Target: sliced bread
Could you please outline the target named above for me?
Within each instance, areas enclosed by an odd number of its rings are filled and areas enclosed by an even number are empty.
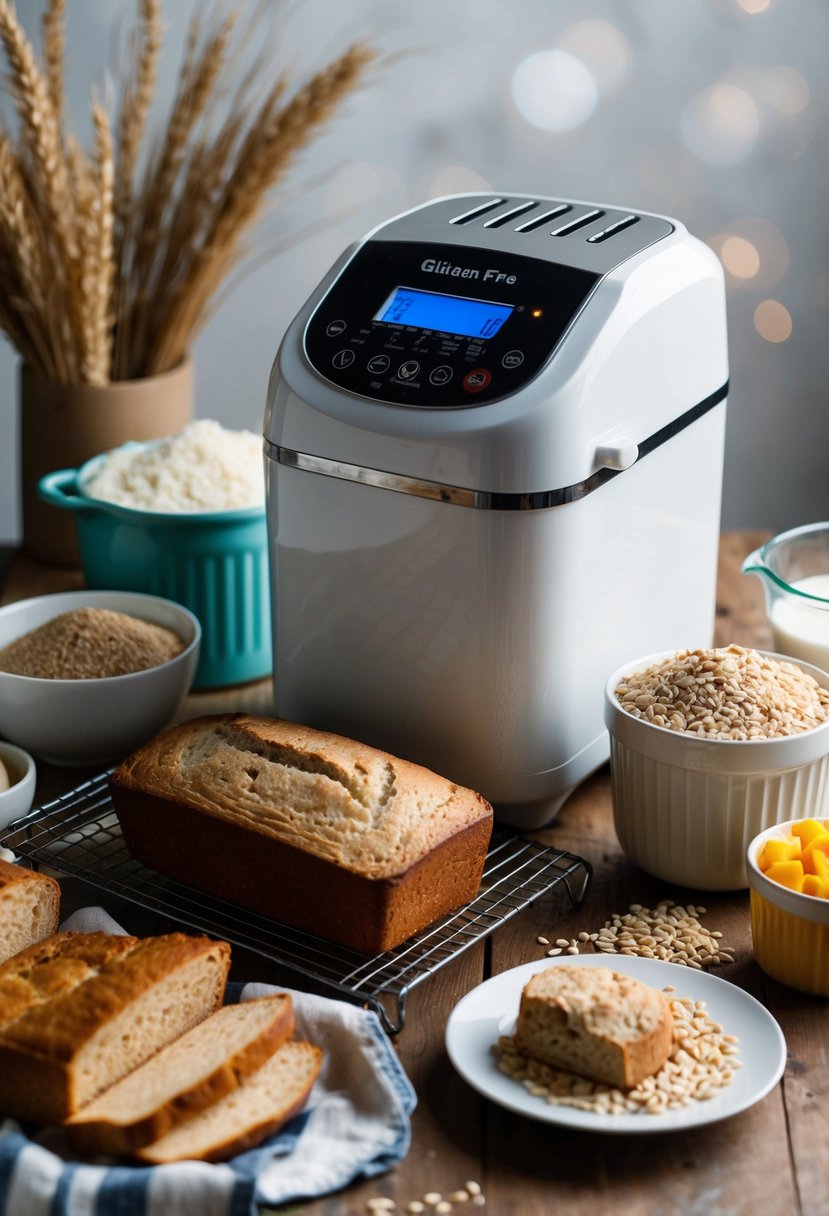
[[[99,1096],[66,1122],[72,1144],[80,1154],[122,1155],[155,1141],[238,1087],[243,1080],[263,1064],[292,1034],[294,1023],[292,1003],[289,995],[275,995],[221,1008]]]
[[[60,889],[58,883],[52,878],[0,859],[0,963],[56,932],[59,923],[60,903]]]
[[[178,933],[140,940],[120,935],[59,933],[0,964],[0,1113],[42,1124],[58,1124],[220,1006],[230,962],[230,947],[225,943]]]
[[[523,989],[515,1036],[516,1044],[522,1053],[550,1065],[619,1087],[631,1088],[660,1069],[669,1055],[673,1037],[673,1020],[666,996],[633,978],[604,967],[557,965],[535,975]]]
[[[256,1146],[279,1129],[304,1106],[321,1066],[323,1054],[320,1049],[307,1043],[292,1041],[283,1045],[272,1057],[230,1094],[163,1137],[134,1153],[139,1160],[154,1164],[163,1164],[183,1160],[222,1161]]]

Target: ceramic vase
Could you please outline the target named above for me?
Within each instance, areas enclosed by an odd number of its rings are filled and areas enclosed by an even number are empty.
[[[28,555],[47,564],[78,565],[78,553],[73,515],[41,501],[36,488],[41,477],[60,468],[77,468],[92,457],[129,441],[147,441],[176,433],[191,419],[193,411],[193,387],[192,364],[189,358],[167,373],[135,380],[119,381],[103,386],[58,384],[42,379],[28,367],[21,364],[19,382],[19,461],[22,503],[23,544]]]

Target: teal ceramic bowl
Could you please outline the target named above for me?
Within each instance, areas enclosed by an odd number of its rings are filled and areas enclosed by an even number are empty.
[[[58,470],[40,479],[38,489],[41,497],[52,505],[73,512],[83,573],[89,589],[141,591],[178,602],[193,612],[202,626],[201,652],[193,688],[219,687],[261,679],[271,674],[272,658],[270,604],[265,507],[199,513],[161,513],[131,508],[86,496],[82,487],[103,455],[76,469]]]

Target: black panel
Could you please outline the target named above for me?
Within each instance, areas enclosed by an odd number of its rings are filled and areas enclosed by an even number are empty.
[[[325,379],[354,394],[389,403],[434,408],[453,408],[484,404],[517,392],[539,372],[601,277],[594,273],[528,257],[432,243],[375,241],[360,249],[313,314],[305,333],[305,350],[310,363]],[[397,287],[418,292],[498,304],[512,310],[492,336],[471,336],[440,329],[375,320]],[[494,324],[483,319],[479,332],[490,333]],[[427,324],[430,311],[427,306],[423,323]]]

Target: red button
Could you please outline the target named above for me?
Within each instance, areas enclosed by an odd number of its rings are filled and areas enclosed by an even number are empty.
[[[487,369],[481,368],[477,368],[467,373],[463,381],[463,388],[469,393],[476,393],[481,391],[487,387],[490,383],[492,378],[491,374]]]

